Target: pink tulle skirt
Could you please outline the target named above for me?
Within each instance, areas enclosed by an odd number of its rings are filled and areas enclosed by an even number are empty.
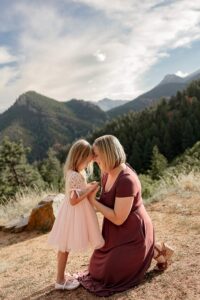
[[[66,196],[60,207],[55,221],[52,229],[48,237],[48,244],[53,247],[60,251],[65,252],[69,252],[71,251],[76,252],[80,252],[85,251],[89,248],[96,249],[101,248],[104,244],[104,240],[101,234],[97,217],[93,207],[90,203],[87,198],[82,201],[76,205],[72,206]]]

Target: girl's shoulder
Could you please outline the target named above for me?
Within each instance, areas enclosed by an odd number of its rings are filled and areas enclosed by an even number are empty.
[[[76,171],[72,170],[68,170],[66,176],[66,180],[68,180],[70,182],[80,182],[78,183],[84,182],[86,181],[83,175],[80,173]]]
[[[66,175],[67,175],[68,178],[81,178],[82,176],[79,172],[72,170],[68,170]]]

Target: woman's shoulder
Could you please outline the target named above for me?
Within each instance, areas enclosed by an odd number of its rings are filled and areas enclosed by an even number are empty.
[[[133,177],[131,173],[126,171],[123,171],[120,175],[118,179],[118,182],[116,183],[123,183],[132,182],[134,181]]]
[[[126,168],[121,172],[122,177],[129,177],[130,176],[137,175],[135,170],[128,164],[126,164]]]
[[[121,173],[119,177],[118,183],[122,184],[126,184],[130,183],[128,184],[134,183],[137,177],[138,177],[136,172],[131,166],[127,164],[126,167]]]
[[[140,185],[138,177],[136,173],[131,167],[127,166],[125,170],[122,171],[119,177],[118,181],[116,185],[116,191],[117,197],[124,197],[135,196],[140,189]]]

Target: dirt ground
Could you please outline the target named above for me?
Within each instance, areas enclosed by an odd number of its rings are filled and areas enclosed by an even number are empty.
[[[153,221],[155,228],[157,241],[165,241],[175,249],[172,265],[164,272],[156,272],[154,269],[155,263],[153,262],[149,270],[143,283],[131,290],[111,296],[107,298],[102,297],[101,299],[118,299],[157,300],[161,299],[172,300],[181,300],[186,299],[191,300],[200,299],[200,244],[199,240],[200,234],[200,196],[196,193],[188,193],[181,195],[172,194],[162,201],[153,203],[148,205],[147,209]],[[0,232],[0,299],[16,299],[20,300],[31,299],[47,299],[51,300],[68,299],[99,299],[88,292],[81,287],[73,291],[54,291],[54,282],[56,271],[56,253],[47,246],[47,234],[31,233],[26,232],[15,234]],[[86,268],[91,252],[80,255],[71,255],[69,258],[68,271],[72,273]]]

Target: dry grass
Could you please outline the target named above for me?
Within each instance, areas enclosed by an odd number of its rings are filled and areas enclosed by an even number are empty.
[[[6,205],[0,204],[0,225],[4,224],[23,215],[30,213],[30,212],[38,203],[40,201],[46,196],[49,194],[55,194],[51,191],[45,191],[29,190],[25,192],[21,192],[16,195],[16,200],[12,200],[7,203]]]
[[[171,194],[172,193],[183,196],[184,197],[190,197],[191,192],[192,193],[199,193],[200,191],[200,173],[197,173],[191,172],[188,174],[184,174],[184,173],[177,175],[170,175],[169,177],[163,178],[160,182],[159,186],[156,189],[153,196],[151,198],[147,199],[147,202],[159,201],[165,198],[169,193]]]

